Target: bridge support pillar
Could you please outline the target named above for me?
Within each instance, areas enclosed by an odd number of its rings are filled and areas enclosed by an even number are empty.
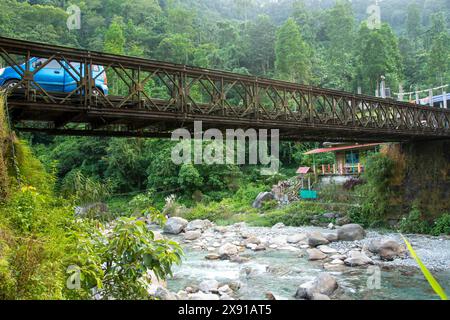
[[[384,150],[391,158],[395,160],[396,166],[395,180],[392,184],[398,189],[404,213],[409,212],[414,205],[420,209],[424,217],[431,220],[446,212],[450,212],[450,140],[441,140],[437,141],[417,141],[391,145],[387,146]]]

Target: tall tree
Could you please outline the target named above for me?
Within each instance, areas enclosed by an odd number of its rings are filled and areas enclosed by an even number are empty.
[[[396,88],[402,78],[402,62],[397,38],[388,24],[382,24],[381,29],[369,29],[365,21],[361,26],[359,31],[355,55],[357,56],[357,83],[362,86],[365,93],[373,95],[382,76],[386,78],[386,84],[392,88]]]
[[[293,19],[290,18],[278,29],[275,48],[276,57],[275,66],[277,76],[281,79],[303,83],[308,83],[311,78],[310,49],[302,37],[299,28]]]

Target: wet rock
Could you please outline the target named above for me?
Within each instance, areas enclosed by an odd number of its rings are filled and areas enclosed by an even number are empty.
[[[164,231],[165,233],[174,234],[178,234],[182,232],[184,230],[188,223],[188,221],[182,218],[178,217],[172,217],[167,220],[167,221],[164,227]]]
[[[319,293],[313,293],[311,297],[311,300],[331,300],[329,296]]]
[[[405,248],[393,239],[387,239],[380,239],[372,240],[368,246],[368,250],[373,253],[378,254],[382,260],[387,260],[389,261],[399,257],[403,256],[405,252]]]
[[[253,208],[261,209],[263,202],[272,200],[274,199],[274,195],[270,192],[263,192],[259,193],[252,205]]]
[[[237,255],[230,257],[230,261],[232,262],[239,263],[246,263],[246,262],[250,261],[250,259],[246,257],[242,257],[238,255]]]
[[[295,244],[299,242],[307,239],[307,235],[303,233],[299,233],[287,237],[286,242],[287,240],[287,243]]]
[[[218,252],[221,257],[226,259],[238,254],[239,250],[237,246],[229,243],[226,243],[219,248]]]
[[[315,247],[319,245],[329,244],[328,243],[330,242],[319,232],[313,232],[309,234],[308,239],[308,243],[311,247]]]
[[[352,266],[361,266],[374,263],[373,262],[373,261],[363,253],[357,250],[351,250],[348,254],[348,258],[344,260],[345,265]]]
[[[255,249],[252,250],[256,251],[261,251],[266,250],[266,247],[262,244],[258,244],[260,245],[257,245]]]
[[[184,239],[187,240],[195,240],[201,237],[201,231],[197,230],[193,231],[188,231],[184,233]]]
[[[327,256],[327,255],[320,251],[321,250],[315,249],[307,249],[308,259],[311,261],[322,260],[328,257]]]
[[[275,296],[272,292],[269,291],[265,293],[265,296],[267,300],[269,300],[273,301],[277,300]]]
[[[218,288],[218,290],[219,294],[222,295],[229,295],[233,294],[233,290],[228,286],[230,285],[224,285]]]
[[[206,254],[205,259],[210,260],[216,260],[220,259],[220,255],[218,254],[212,253],[207,255]]]
[[[314,299],[316,294],[316,298],[323,298],[322,296],[318,296],[318,294],[323,295],[329,296],[333,294],[339,286],[335,278],[327,273],[321,273],[315,280],[302,284],[298,289],[295,295],[296,298],[303,299]]]
[[[318,249],[324,253],[327,254],[332,254],[337,253],[337,250],[325,245],[321,245],[316,248]]]
[[[202,292],[207,293],[211,292],[218,293],[219,283],[217,280],[211,279],[210,279],[202,281],[199,285],[199,288]]]
[[[193,231],[197,230],[204,231],[209,228],[212,227],[212,222],[206,219],[205,220],[197,219],[195,220],[193,220],[188,223],[185,229],[185,231]]]
[[[347,224],[340,227],[337,232],[338,240],[343,241],[351,241],[360,240],[364,238],[366,234],[363,228],[358,224]]]

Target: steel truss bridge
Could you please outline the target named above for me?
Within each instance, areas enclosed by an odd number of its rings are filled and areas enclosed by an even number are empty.
[[[114,136],[137,137],[170,137],[171,132],[178,127],[192,130],[194,121],[202,121],[203,129],[213,128],[224,129],[279,129],[281,139],[316,141],[398,141],[450,139],[450,110],[349,93],[245,75],[182,65],[133,57],[121,56],[0,37],[0,56],[3,60],[3,65],[11,66],[21,76],[15,88],[10,88],[7,101],[11,120],[16,130],[62,135]],[[35,74],[53,60],[57,61],[68,75],[76,82],[76,88],[71,92],[62,93],[45,90],[35,79]],[[103,66],[108,78],[110,94],[106,95],[94,87],[99,74],[92,73],[92,68],[97,65]],[[47,58],[47,62],[33,69],[28,62],[33,57]]]

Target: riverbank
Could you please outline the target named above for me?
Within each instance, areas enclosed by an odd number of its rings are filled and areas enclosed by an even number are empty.
[[[299,227],[287,227],[280,224],[270,227],[253,227],[241,222],[230,226],[216,226],[208,222],[197,221],[186,226],[184,232],[176,235],[170,234],[165,235],[180,243],[186,253],[182,266],[174,268],[174,277],[168,280],[168,289],[178,293],[178,298],[185,299],[197,298],[265,299],[269,297],[280,299],[293,299],[299,287],[325,273],[332,275],[340,287],[330,298],[335,299],[433,299],[437,298],[422,275],[415,262],[405,251],[388,262],[369,250],[372,243],[378,239],[390,239],[402,245],[400,234],[366,229],[364,238],[351,241],[338,241],[338,230],[311,226]],[[436,237],[420,235],[406,235],[425,264],[435,275],[444,288],[450,288],[450,240],[448,236]],[[380,271],[380,288],[370,288],[368,282],[373,274],[373,266],[378,266]],[[315,236],[322,235],[332,241],[324,244],[311,243],[311,235]],[[205,282],[213,287],[210,292],[205,292]],[[226,294],[219,291],[223,286]]]

